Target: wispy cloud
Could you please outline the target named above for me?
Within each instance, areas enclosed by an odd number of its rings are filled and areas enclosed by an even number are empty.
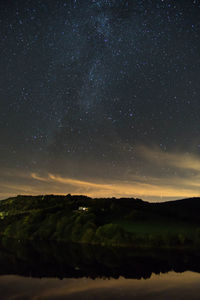
[[[150,148],[142,146],[138,148],[142,157],[147,159],[148,161],[152,161],[154,165],[155,164],[156,164],[160,166],[167,166],[176,167],[182,169],[192,170],[199,171],[200,173],[200,158],[197,156],[193,154],[189,153],[185,153],[175,152],[176,153],[168,152],[164,152],[157,148]]]
[[[156,201],[159,198],[177,198],[184,197],[199,196],[199,191],[190,188],[190,182],[187,182],[187,187],[183,187],[177,188],[176,184],[172,184],[174,178],[165,185],[163,181],[152,177],[147,179],[148,183],[146,182],[142,183],[137,181],[137,179],[130,181],[123,182],[117,181],[108,182],[107,184],[87,181],[64,177],[54,174],[49,174],[45,177],[42,177],[35,174],[30,175],[35,179],[44,182],[48,182],[52,184],[60,184],[61,190],[63,185],[65,190],[67,184],[68,191],[71,190],[75,193],[77,192],[91,196],[96,197],[110,197],[114,196],[119,197],[125,196],[130,197],[139,197],[150,198],[152,201],[154,196]],[[181,183],[179,179],[179,186]]]
[[[1,174],[0,197],[4,198],[8,196],[19,194],[65,194],[85,194],[92,197],[136,197],[152,201],[161,201],[180,198],[200,196],[200,160],[197,156],[187,153],[169,152],[165,152],[155,148],[140,147],[136,150],[143,164],[143,174],[136,175],[130,171],[122,178],[108,179],[96,177],[92,177],[85,179],[83,176],[79,178],[73,178],[72,176],[62,175],[58,173],[33,172],[29,173],[17,172],[17,170],[8,170]]]

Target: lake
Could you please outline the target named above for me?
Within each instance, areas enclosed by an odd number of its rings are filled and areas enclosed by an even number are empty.
[[[0,300],[51,299],[144,299],[200,299],[200,257],[198,253],[187,251],[163,251],[154,249],[150,250],[97,247],[86,245],[49,243],[39,242],[30,243],[12,240],[2,240],[0,247]]]

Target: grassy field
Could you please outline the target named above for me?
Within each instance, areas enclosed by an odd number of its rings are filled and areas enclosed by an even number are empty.
[[[131,233],[135,233],[141,236],[145,236],[151,234],[157,235],[174,234],[183,234],[187,236],[188,237],[193,237],[198,229],[198,225],[194,224],[187,224],[189,223],[179,221],[179,222],[165,220],[161,221],[135,221],[117,220],[113,223],[119,225],[126,231]]]

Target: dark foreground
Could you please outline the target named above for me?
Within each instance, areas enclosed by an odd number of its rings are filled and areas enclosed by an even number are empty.
[[[172,271],[179,272],[190,271],[200,273],[200,253],[192,251],[167,251],[165,250],[143,251],[130,248],[103,247],[87,245],[71,244],[48,242],[30,242],[26,243],[10,239],[2,239],[0,247],[0,274],[3,275],[7,274],[36,277],[56,277],[60,279],[65,278],[75,278],[88,277],[94,279],[99,278],[113,278],[117,279],[121,276],[128,279],[146,279],[151,277],[153,273],[158,274]]]
[[[19,300],[48,299],[52,300],[71,299],[168,299],[199,299],[200,289],[200,254],[197,252],[183,251],[139,251],[129,248],[112,248],[73,244],[47,243],[41,242],[37,243],[33,242],[25,243],[9,239],[2,239],[0,247],[0,286],[1,300],[8,300],[12,299]]]

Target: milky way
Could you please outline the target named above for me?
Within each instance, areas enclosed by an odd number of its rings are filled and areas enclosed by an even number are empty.
[[[10,2],[2,0],[0,4],[1,49],[0,72],[0,197],[4,198],[9,195],[33,193],[82,193],[94,196],[135,196],[153,200],[159,200],[199,195],[200,163],[200,101],[200,1],[178,1],[162,0],[148,1],[120,0],[32,1],[18,0]]]

